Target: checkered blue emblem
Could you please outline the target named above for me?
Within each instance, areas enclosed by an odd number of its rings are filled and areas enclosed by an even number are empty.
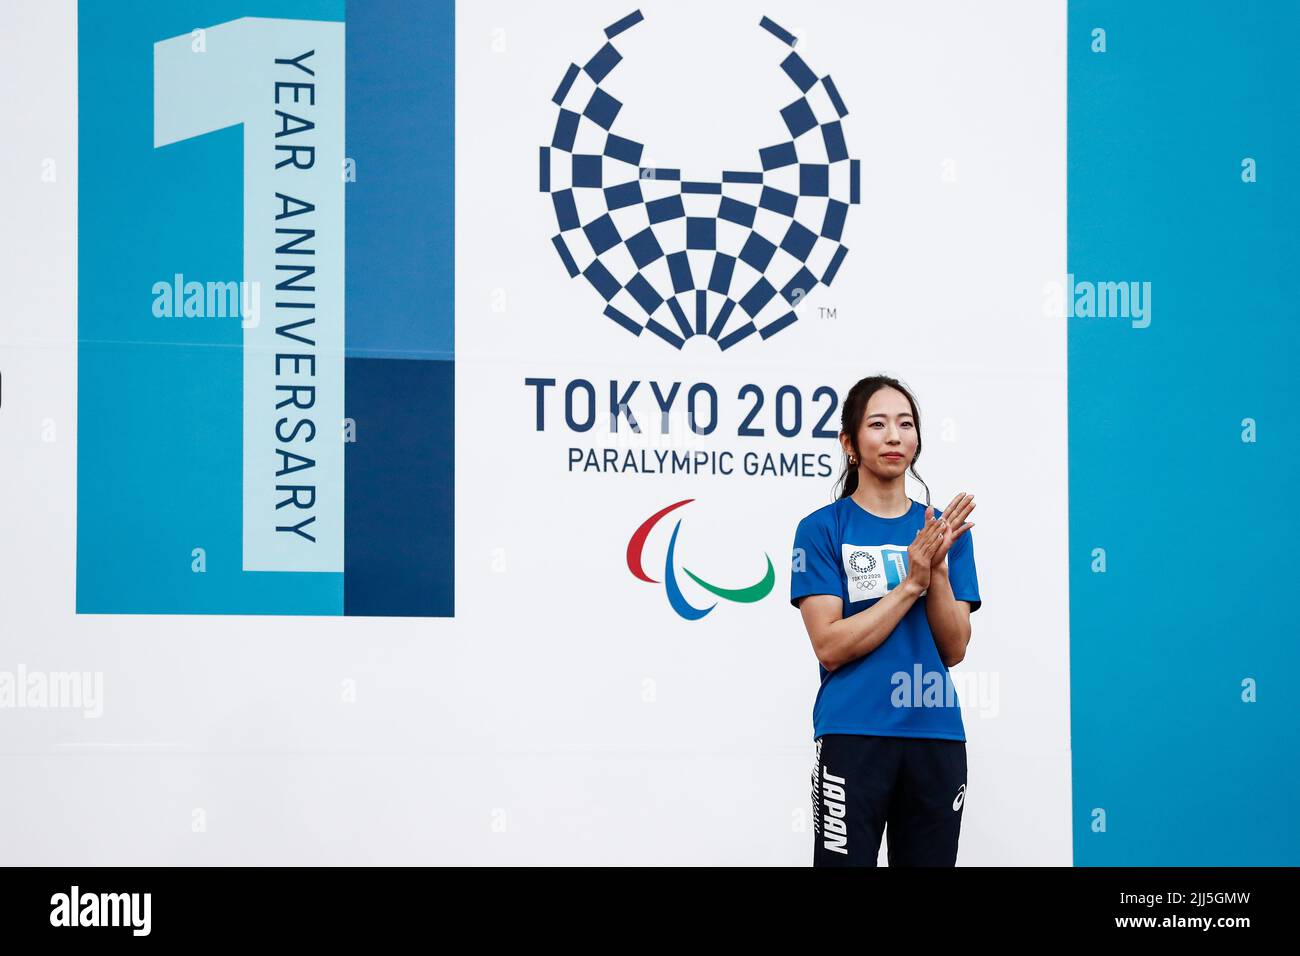
[[[647,329],[679,350],[689,336],[708,335],[723,351],[756,332],[765,340],[797,320],[795,307],[817,284],[830,286],[848,251],[841,241],[849,206],[859,202],[860,161],[850,159],[841,122],[849,113],[829,75],[819,78],[794,49],[797,38],[765,16],[759,26],[791,50],[779,64],[800,95],[779,111],[790,139],[759,149],[755,169],[723,172],[715,181],[683,180],[679,169],[642,167],[644,144],[614,132],[622,104],[601,85],[623,59],[612,41],[644,19],[639,9],[608,27],[604,44],[581,68],[571,63],[552,99],[559,111],[551,144],[540,148],[540,189],[551,197],[559,230],[551,240],[570,277],[582,276],[605,301],[604,315],[637,336]]]

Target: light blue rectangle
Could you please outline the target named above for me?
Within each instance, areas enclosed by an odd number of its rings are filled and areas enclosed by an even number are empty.
[[[164,150],[238,123],[243,129],[243,262],[240,282],[250,291],[241,314],[243,362],[243,568],[250,571],[343,571],[344,532],[344,137],[345,131],[344,28],[342,23],[249,17],[206,28],[201,50],[189,32],[154,45],[154,145]]]
[[[179,273],[198,281],[240,280],[243,272],[243,131],[236,126],[160,150],[153,145],[153,43],[242,16],[342,20],[342,2],[157,2],[118,5],[82,2],[79,9],[79,325],[77,610],[84,613],[231,613],[340,614],[343,602],[342,573],[263,573],[242,571],[243,356],[239,318],[160,318],[154,314],[154,285]]]
[[[1298,462],[1296,262],[1300,261],[1300,188],[1297,184],[1300,8],[1292,4],[1075,2],[1069,8],[1068,265],[1077,282],[1149,281],[1149,324],[1138,328],[1130,318],[1075,316],[1069,320],[1071,667],[1074,857],[1077,865],[1294,865],[1300,862],[1293,680],[1300,661],[1289,597],[1296,524],[1287,496]]]

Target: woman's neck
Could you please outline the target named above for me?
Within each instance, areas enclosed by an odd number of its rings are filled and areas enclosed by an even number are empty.
[[[884,517],[899,517],[907,513],[911,506],[910,500],[906,494],[903,477],[883,483],[869,474],[865,476],[860,472],[858,486],[851,496],[859,504],[872,513]]]

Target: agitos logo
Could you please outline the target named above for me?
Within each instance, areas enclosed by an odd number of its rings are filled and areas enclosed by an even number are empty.
[[[648,165],[644,141],[614,132],[623,104],[611,91],[607,80],[623,58],[611,41],[644,19],[638,9],[605,29],[606,43],[581,67],[570,63],[551,100],[559,109],[551,144],[540,147],[539,189],[550,196],[558,228],[551,241],[570,278],[583,277],[605,302],[604,316],[637,336],[647,330],[679,350],[690,336],[708,335],[722,351],[757,332],[764,341],[798,319],[795,308],[817,284],[830,285],[849,251],[841,240],[850,205],[860,203],[860,162],[849,157],[842,122],[849,112],[830,76],[818,76],[794,49],[798,38],[765,16],[758,25],[790,51],[778,63],[799,94],[792,102],[772,104],[780,112],[780,141],[756,149],[752,168],[717,172],[703,179],[684,177],[682,169]]]
[[[716,602],[706,608],[697,608],[687,601],[679,586],[674,568],[676,543],[682,521],[678,519],[670,538],[665,559],[664,584],[670,605],[682,617],[688,620],[698,620],[706,615],[717,606]],[[626,556],[628,568],[635,577],[647,583],[656,584],[661,583],[647,575],[643,565],[644,546],[651,531],[664,516],[695,499],[685,499],[666,507],[646,519],[636,530],[628,542]],[[701,587],[723,599],[740,603],[754,603],[765,597],[772,591],[775,581],[774,567],[769,556],[764,553],[767,563],[766,573],[761,580],[751,586],[734,589],[723,588],[706,581],[685,567],[681,569]]]

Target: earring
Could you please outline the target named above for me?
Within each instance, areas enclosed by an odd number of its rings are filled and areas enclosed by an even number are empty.
[[[849,459],[849,464],[852,465],[856,465],[857,463],[856,459],[855,459],[851,457]]]

